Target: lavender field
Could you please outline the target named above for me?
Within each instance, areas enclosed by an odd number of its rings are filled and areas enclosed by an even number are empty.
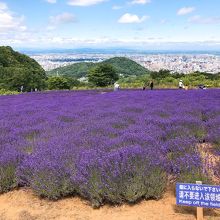
[[[151,199],[160,199],[169,183],[173,185],[175,181],[192,182],[199,180],[206,182],[211,182],[210,169],[216,177],[220,177],[220,163],[211,164],[202,154],[201,146],[205,144],[211,146],[211,154],[220,156],[220,90],[193,90],[189,91],[169,90],[157,91],[123,91],[103,93],[96,91],[82,91],[38,93],[9,96],[0,96],[0,193],[6,192],[17,187],[31,187],[37,195],[51,199],[57,199],[67,196],[79,195],[89,200],[93,206],[97,207],[105,203],[112,203],[135,202],[142,198]]]

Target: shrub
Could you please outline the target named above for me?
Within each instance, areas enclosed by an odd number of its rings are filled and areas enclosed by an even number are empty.
[[[93,155],[98,153],[92,152],[85,152],[78,165],[78,172],[74,180],[76,181],[80,194],[89,199],[94,207],[99,207],[104,201],[108,201],[109,203],[118,204],[125,202],[133,203],[144,197],[147,199],[152,198],[160,198],[166,186],[166,175],[160,164],[157,164],[142,147],[136,146],[129,147],[125,147],[117,151],[113,151],[105,156],[103,156],[99,159],[95,161]],[[84,158],[87,157],[87,160]]]
[[[51,90],[59,90],[70,89],[70,85],[67,79],[63,77],[53,76],[54,77],[49,77],[49,79],[47,81],[48,89]]]
[[[52,200],[56,200],[60,198],[68,195],[74,193],[74,187],[71,182],[69,174],[65,171],[64,162],[65,164],[65,159],[62,154],[58,155],[55,155],[55,152],[47,151],[47,156],[41,151],[34,154],[28,156],[26,160],[24,160],[18,171],[19,183],[22,185],[30,186],[38,196],[45,197]]]
[[[220,125],[218,128],[210,129],[209,134],[207,136],[207,141],[213,144],[214,149],[218,152],[220,152],[220,134],[219,136],[220,132]]]
[[[177,182],[186,183],[196,183],[196,181],[202,181],[203,184],[210,184],[212,182],[210,178],[209,179],[208,175],[203,172],[198,168],[198,169],[191,170],[190,172],[186,172],[180,173],[182,174],[178,176],[177,181]]]
[[[126,91],[102,93],[98,91],[66,91],[25,94],[17,96],[0,96],[0,179],[1,191],[7,191],[17,186],[28,186],[34,190],[37,195],[51,199],[57,199],[76,193],[88,199],[96,207],[106,203],[120,204],[124,202],[133,203],[143,198],[150,199],[157,199],[161,197],[166,185],[167,175],[180,181],[193,182],[200,179],[205,183],[208,175],[219,175],[219,164],[213,162],[199,147],[202,140],[208,142],[207,146],[219,146],[219,125],[220,119],[219,90],[192,90],[188,91],[170,90],[148,92],[134,91]],[[213,154],[220,155],[219,147],[215,147],[215,151],[211,149],[206,149]]]
[[[0,89],[0,95],[10,95],[19,94],[19,92],[15,91],[11,91],[3,89]]]
[[[166,164],[167,170],[171,175],[181,175],[182,173],[189,172],[195,168],[198,167],[202,167],[202,160],[200,155],[196,147],[196,140],[195,138],[177,137],[165,142],[165,143],[163,147],[163,150],[166,156],[167,160]]]
[[[13,164],[9,164],[7,165],[1,166],[0,169],[0,193],[2,193],[7,192],[13,188],[14,188],[18,185],[17,184],[15,173],[16,168]]]
[[[16,175],[16,170],[22,158],[22,154],[10,148],[6,148],[3,152],[0,152],[0,193],[8,192],[10,190],[18,186],[18,183]]]
[[[56,200],[58,199],[74,193],[74,188],[71,183],[68,175],[64,173],[56,165],[52,168],[44,167],[44,169],[41,169],[34,172],[32,177],[30,181],[30,186],[34,191],[36,194],[42,197],[45,197],[52,200]]]

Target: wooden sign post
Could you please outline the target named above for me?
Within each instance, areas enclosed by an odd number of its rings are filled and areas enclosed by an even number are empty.
[[[203,208],[201,207],[197,207],[197,220],[204,220]],[[202,181],[196,181],[196,184],[198,184],[202,185]]]

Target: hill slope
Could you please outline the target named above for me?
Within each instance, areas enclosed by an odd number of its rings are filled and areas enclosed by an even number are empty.
[[[80,78],[86,75],[89,69],[95,66],[96,64],[88,62],[83,62],[81,63],[77,63],[62,67],[57,68],[47,72],[48,75],[56,75],[58,73],[59,75],[74,76],[76,78]]]
[[[132,60],[124,57],[115,57],[104,61],[103,63],[107,63],[112,65],[113,66],[114,66],[117,71],[118,74],[123,74],[125,76],[135,75],[137,76],[145,74],[149,71],[148,70],[139,64]]]
[[[25,55],[15,51],[10,47],[8,46],[0,46],[0,67],[7,67],[24,68],[29,68],[33,69],[36,68],[40,70],[43,70],[41,66],[33,59]]]
[[[34,88],[36,88],[40,89],[44,87],[44,81],[46,77],[46,74],[43,68],[33,59],[25,55],[15,51],[10,47],[6,46],[0,46],[0,88],[2,88],[12,90],[19,90],[22,85],[24,87],[24,91],[28,91]]]
[[[142,75],[148,73],[148,70],[146,69],[142,66],[130,59],[123,57],[115,57],[101,62],[110,64],[115,68],[117,73],[119,74],[123,74],[125,76],[138,75],[136,76]],[[72,77],[80,78],[86,76],[90,68],[100,64],[101,63],[86,63],[82,62],[84,63],[79,63],[73,64],[63,67],[57,68],[53,70],[47,72],[48,75],[55,75],[58,73],[61,75],[74,76]]]

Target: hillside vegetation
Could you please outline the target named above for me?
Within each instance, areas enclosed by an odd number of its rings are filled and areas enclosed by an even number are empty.
[[[148,73],[148,70],[137,63],[127,58],[123,57],[115,57],[104,61],[100,63],[79,63],[73,64],[63,67],[57,68],[53,70],[47,72],[49,76],[50,75],[57,75],[57,73],[60,75],[71,76],[77,78],[85,77],[91,68],[93,68],[101,64],[109,64],[113,66],[116,71],[117,74],[124,74],[122,75],[126,77],[129,76],[134,75],[138,76],[143,75]]]
[[[77,63],[62,67],[57,68],[47,72],[48,75],[57,75],[57,72],[59,75],[72,76],[70,77],[80,78],[86,76],[90,68],[94,67],[96,64],[88,62],[80,62],[82,63]]]
[[[23,92],[29,91],[49,89],[50,90],[73,89],[84,89],[99,88],[99,86],[112,88],[112,84],[117,80],[121,88],[142,88],[143,86],[148,87],[151,80],[153,80],[155,88],[178,88],[178,83],[180,79],[183,80],[184,85],[190,88],[198,88],[198,85],[204,84],[208,88],[213,88],[220,87],[220,73],[214,74],[196,72],[188,74],[171,73],[169,70],[161,70],[157,72],[148,70],[130,59],[123,57],[115,57],[99,63],[89,63],[87,62],[77,63],[67,66],[58,68],[47,72],[47,76],[43,68],[33,59],[25,55],[15,51],[10,47],[0,46],[0,94],[15,94],[21,91],[21,87]],[[109,71],[100,71],[100,67],[109,65],[118,77],[115,78],[109,75]],[[95,82],[89,76],[91,72],[96,79]],[[83,80],[81,80],[82,77],[87,77]]]
[[[209,87],[220,87],[220,73],[216,74],[212,74],[199,72],[195,72],[188,74],[172,73],[168,70],[163,69],[157,72],[155,71],[150,71],[145,68],[137,63],[127,58],[123,57],[115,57],[104,61],[100,63],[78,63],[55,69],[47,72],[48,76],[56,76],[58,72],[60,77],[70,78],[74,79],[74,84],[71,84],[70,87],[89,88],[93,87],[92,85],[86,82],[80,82],[76,79],[87,76],[91,69],[98,68],[100,65],[105,64],[111,65],[116,71],[119,76],[119,83],[122,88],[140,88],[149,84],[152,79],[156,88],[178,88],[178,84],[180,79],[182,79],[185,85],[191,88],[197,88],[199,84],[203,84]]]
[[[22,85],[24,89],[24,91],[29,91],[34,88],[41,89],[45,88],[45,84],[46,74],[43,68],[33,59],[25,55],[15,51],[10,47],[1,46],[0,49],[0,89],[15,90],[19,90]]]
[[[110,59],[109,59],[103,62],[103,63],[107,63],[112,65],[116,70],[117,73],[119,74],[123,74],[124,77],[134,75],[138,76],[143,75],[149,73],[147,74],[151,73],[145,68],[139,64],[132,60],[127,58],[121,57],[115,57]]]
[[[124,78],[119,79],[118,83],[119,82],[122,88],[139,88],[144,86],[149,86],[149,82],[153,80],[154,84],[156,88],[178,88],[178,86],[179,80],[183,80],[184,85],[190,88],[197,88],[199,87],[197,86],[202,84],[209,88],[215,88],[220,87],[220,73],[214,74],[207,73],[203,72],[195,72],[188,74],[172,73],[168,70],[161,70],[157,72],[155,71],[151,71],[149,75],[133,76],[131,76]]]

